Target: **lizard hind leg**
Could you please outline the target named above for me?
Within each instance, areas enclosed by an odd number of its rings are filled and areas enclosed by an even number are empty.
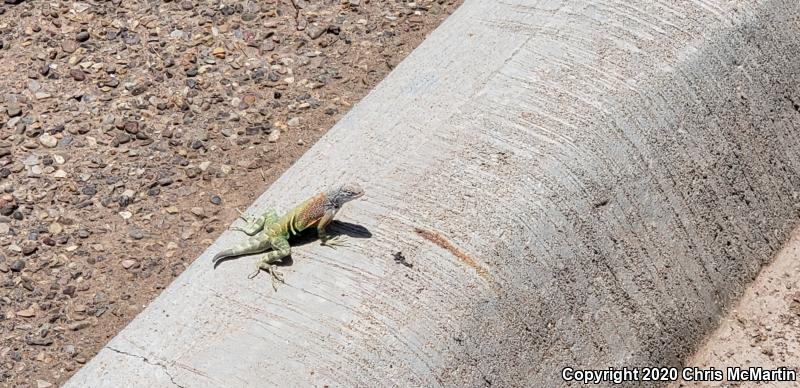
[[[287,239],[282,237],[275,237],[270,240],[270,243],[274,250],[266,254],[256,262],[256,271],[248,277],[251,279],[258,275],[261,270],[265,270],[270,273],[273,289],[276,290],[275,281],[277,280],[283,283],[284,282],[282,273],[278,272],[275,264],[284,258],[289,256],[291,252],[291,248]]]
[[[252,236],[264,229],[264,227],[276,222],[279,219],[275,209],[270,209],[264,212],[260,217],[256,218],[242,212],[238,209],[236,209],[240,214],[239,218],[245,220],[247,224],[243,227],[233,227],[230,229],[244,232],[246,234]]]

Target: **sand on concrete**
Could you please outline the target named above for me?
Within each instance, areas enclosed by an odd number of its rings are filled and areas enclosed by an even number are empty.
[[[721,319],[719,326],[706,340],[687,362],[687,367],[712,368],[723,370],[729,367],[762,367],[768,369],[784,367],[800,370],[800,228],[793,233],[791,239],[777,255],[772,263],[764,267],[755,281],[747,288],[738,304]],[[710,387],[726,386],[749,387],[797,387],[800,382],[744,383],[737,385],[725,381],[721,382],[693,382],[691,386]],[[673,386],[688,386],[684,383]]]

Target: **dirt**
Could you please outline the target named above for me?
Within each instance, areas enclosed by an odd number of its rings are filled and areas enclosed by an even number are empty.
[[[714,368],[723,371],[730,367],[760,367],[770,369],[784,367],[796,370],[800,373],[800,230],[797,230],[772,263],[764,268],[754,282],[748,287],[738,305],[723,318],[718,327],[687,363],[691,367],[695,366],[704,369]],[[800,387],[800,382],[772,382],[766,383],[717,381],[674,384],[673,386],[724,387]]]
[[[7,0],[0,7],[0,194],[0,385],[19,387],[46,387],[63,383],[193,261],[237,216],[234,208],[244,208],[378,82],[459,5],[461,1],[269,0],[255,2],[177,1],[36,2]]]

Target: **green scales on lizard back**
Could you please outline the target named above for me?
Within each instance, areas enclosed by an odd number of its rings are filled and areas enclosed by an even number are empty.
[[[326,232],[326,228],[333,220],[336,213],[345,203],[361,197],[365,192],[358,184],[350,183],[332,189],[314,196],[293,208],[280,219],[273,208],[256,218],[241,213],[241,218],[248,222],[244,228],[234,228],[254,237],[247,241],[230,249],[223,250],[214,256],[213,263],[215,267],[222,258],[258,253],[273,249],[258,260],[256,264],[256,270],[249,278],[255,277],[262,269],[268,271],[272,277],[274,286],[274,280],[283,281],[281,274],[276,271],[275,263],[290,255],[291,249],[288,239],[309,228],[316,227],[321,244],[332,247],[339,245],[344,245],[341,235],[330,239]]]

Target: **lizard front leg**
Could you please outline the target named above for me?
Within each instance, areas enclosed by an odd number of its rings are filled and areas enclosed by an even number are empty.
[[[240,217],[248,223],[243,228],[237,227],[233,227],[230,229],[241,231],[251,236],[255,235],[262,230],[266,225],[270,225],[278,220],[278,215],[274,209],[270,209],[265,212],[258,218],[254,218],[236,209],[240,213]]]
[[[334,217],[336,213],[336,210],[328,210],[319,221],[317,225],[317,229],[318,237],[321,241],[321,245],[330,247],[334,249],[337,246],[347,246],[346,239],[342,236],[330,237],[327,233],[326,229],[328,225],[332,222]]]
[[[282,282],[284,282],[282,274],[276,270],[277,266],[273,264],[280,261],[284,258],[289,256],[291,252],[291,248],[287,239],[283,237],[274,237],[270,240],[270,244],[274,250],[264,255],[256,264],[256,269],[254,273],[249,276],[250,279],[254,278],[262,269],[268,271],[271,275],[273,287],[276,291],[275,280]]]

